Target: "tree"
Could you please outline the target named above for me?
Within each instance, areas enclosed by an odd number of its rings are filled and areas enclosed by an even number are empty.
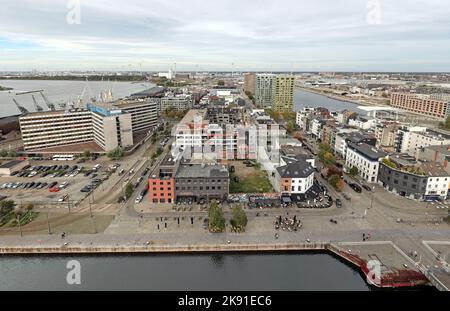
[[[336,160],[332,152],[331,148],[328,144],[322,143],[319,145],[319,149],[318,156],[321,162],[327,167],[328,167],[332,166],[336,164]]]
[[[329,184],[338,191],[341,192],[344,188],[345,184],[341,177],[342,176],[336,175],[332,175],[328,180]]]
[[[357,167],[355,166],[353,166],[350,170],[350,172],[349,172],[351,176],[355,177],[356,176],[359,174],[359,171]]]
[[[235,231],[240,232],[244,232],[247,224],[248,223],[248,219],[246,214],[242,208],[241,205],[235,205],[231,210],[232,218],[230,221],[230,223]]]
[[[220,233],[225,231],[225,223],[226,221],[224,217],[222,209],[220,207],[216,201],[212,201],[210,204],[208,212],[209,222],[209,231],[215,233]]]
[[[296,125],[295,122],[289,121],[286,126],[287,130],[288,133],[290,134],[294,132],[295,130]]]
[[[110,159],[115,160],[120,160],[124,155],[124,150],[122,148],[118,147],[117,148],[109,152],[108,153],[107,155]]]
[[[88,150],[87,150],[83,152],[83,158],[90,158],[91,156],[91,152]]]
[[[127,183],[127,184],[125,187],[124,193],[125,191],[125,197],[127,200],[132,196],[133,192],[134,188],[133,190],[133,185],[131,183]]]
[[[224,86],[225,85],[225,81],[221,80],[220,79],[217,83],[218,86]]]
[[[16,205],[14,201],[10,200],[5,200],[0,202],[0,217],[2,217],[8,214],[13,211]]]
[[[328,178],[334,175],[337,175],[341,177],[343,174],[341,170],[335,166],[332,166],[327,169],[327,178]]]
[[[445,122],[442,122],[439,124],[440,128],[446,129],[450,129],[450,116],[446,118]]]
[[[8,151],[6,150],[1,150],[0,153],[0,157],[7,157],[8,155]]]

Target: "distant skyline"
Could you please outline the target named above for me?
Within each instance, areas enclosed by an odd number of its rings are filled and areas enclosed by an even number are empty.
[[[243,1],[155,0],[146,1],[130,0],[126,1],[112,0],[7,0],[0,11],[0,71],[26,71],[34,69],[45,71],[84,70],[111,71],[165,71],[176,62],[178,71],[291,71],[297,72],[314,71],[375,72],[450,72],[450,6],[447,0],[375,0],[307,1],[297,0],[263,1],[247,0]]]

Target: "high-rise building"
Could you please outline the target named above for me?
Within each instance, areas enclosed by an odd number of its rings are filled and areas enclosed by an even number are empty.
[[[264,108],[268,108],[272,107],[273,99],[273,95],[275,79],[276,76],[273,74],[256,74],[255,95],[256,103],[258,107]]]
[[[249,92],[255,95],[256,83],[256,74],[254,73],[249,73],[244,75],[244,90],[245,92]]]
[[[283,112],[292,111],[293,109],[294,93],[295,77],[292,75],[277,75],[274,81],[273,86],[273,102],[272,107],[275,111],[279,111]]]
[[[258,74],[256,77],[256,81],[255,96],[257,105],[262,108],[271,108],[277,111],[292,111],[293,109],[294,88],[295,82],[295,77],[292,75],[259,74]]]

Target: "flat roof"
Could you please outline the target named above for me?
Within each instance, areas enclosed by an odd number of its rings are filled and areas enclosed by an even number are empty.
[[[29,151],[26,152],[28,153],[82,153],[85,151],[89,151],[99,153],[105,153],[104,149],[100,146],[94,141],[89,141],[91,142],[86,142],[67,145],[64,145],[52,147],[41,149],[37,149]]]
[[[19,164],[23,162],[23,160],[13,160],[2,164],[1,166],[0,164],[0,168],[10,168],[14,167]]]
[[[222,165],[212,165],[190,164],[184,164],[180,166],[175,177],[178,178],[199,178],[224,177],[228,177],[229,175],[228,169]]]

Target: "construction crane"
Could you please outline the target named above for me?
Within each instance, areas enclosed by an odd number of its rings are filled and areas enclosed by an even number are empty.
[[[43,93],[44,92],[39,92],[44,100],[46,104],[51,111],[54,111],[55,109],[55,105],[51,103],[48,99]]]
[[[34,103],[35,109],[36,111],[40,112],[44,110],[38,103],[34,95],[33,94],[31,95]]]
[[[22,114],[26,114],[30,112],[24,107],[19,104],[16,99],[13,98],[13,100],[15,104],[21,113]]]

